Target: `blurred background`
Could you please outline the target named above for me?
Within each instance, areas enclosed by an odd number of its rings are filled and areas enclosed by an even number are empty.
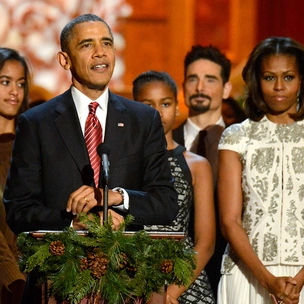
[[[33,77],[31,95],[32,102],[46,100],[68,89],[70,85],[70,74],[59,66],[56,57],[59,47],[59,37],[61,30],[68,21],[78,15],[85,13],[93,13],[103,18],[113,28],[117,57],[115,71],[110,86],[111,90],[127,97],[131,97],[132,82],[135,77],[142,72],[150,69],[161,70],[170,73],[177,83],[180,90],[179,99],[182,114],[178,119],[183,120],[187,114],[183,104],[182,88],[183,74],[183,62],[185,55],[194,44],[208,45],[212,44],[225,52],[232,62],[231,81],[233,85],[231,96],[240,101],[244,95],[244,88],[241,76],[241,72],[248,55],[257,42],[269,36],[275,35],[291,37],[304,44],[304,25],[303,18],[304,0],[140,0],[4,0],[0,0],[0,45],[17,49],[27,58],[32,70]]]

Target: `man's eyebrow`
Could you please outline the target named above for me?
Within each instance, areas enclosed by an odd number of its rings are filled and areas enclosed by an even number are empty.
[[[109,41],[113,43],[113,39],[109,37],[104,37],[100,40],[107,41]]]
[[[198,78],[198,75],[196,74],[189,74],[186,79],[190,78],[194,78],[194,77]]]
[[[209,74],[205,75],[205,78],[218,80],[220,79],[216,76],[214,75],[210,75]]]
[[[91,42],[95,39],[92,38],[87,38],[82,40],[77,44],[80,45],[86,43]],[[113,43],[113,39],[109,37],[104,37],[100,40],[104,41],[108,41],[112,43]]]
[[[91,38],[87,38],[82,40],[77,44],[80,45],[88,42],[92,42],[94,40]]]
[[[220,79],[216,76],[211,74],[208,74],[204,75],[204,78],[211,79],[219,80]],[[198,75],[196,74],[191,74],[189,75],[188,75],[186,79],[193,78],[198,78]]]

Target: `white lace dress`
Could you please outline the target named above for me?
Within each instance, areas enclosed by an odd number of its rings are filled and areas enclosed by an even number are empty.
[[[277,276],[295,276],[304,265],[304,122],[302,121],[287,125],[274,124],[265,117],[259,122],[254,122],[248,119],[240,124],[232,125],[224,131],[219,146],[219,150],[232,150],[239,154],[242,167],[243,210],[242,221],[250,242],[258,257],[270,272]],[[228,245],[222,261],[222,274],[218,291],[218,304],[260,304],[273,303],[267,291],[260,285],[247,268],[233,253]],[[304,304],[304,294],[302,290],[300,303]]]

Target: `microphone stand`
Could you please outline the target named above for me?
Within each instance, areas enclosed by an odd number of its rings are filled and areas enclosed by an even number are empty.
[[[97,153],[100,157],[103,171],[103,188],[104,192],[103,203],[103,224],[107,223],[108,219],[108,187],[110,176],[109,170],[110,164],[108,158],[109,153],[110,149],[108,145],[103,143],[102,143],[98,145],[97,149]]]
[[[103,222],[104,224],[107,223],[108,219],[108,184],[106,181],[104,184],[104,192],[103,213]]]
[[[103,175],[104,185],[104,192],[103,209],[103,222],[104,224],[107,223],[108,219],[108,191],[109,175],[108,171],[104,171],[104,177]]]

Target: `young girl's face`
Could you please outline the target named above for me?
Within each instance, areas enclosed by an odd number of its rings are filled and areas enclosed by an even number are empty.
[[[137,101],[141,102],[150,106],[156,109],[160,114],[165,134],[172,130],[178,110],[178,103],[172,91],[169,86],[165,83],[161,81],[155,81],[144,84],[141,88],[137,97]]]
[[[25,84],[25,72],[23,67],[21,63],[15,60],[7,60],[0,72],[0,116],[10,119],[16,116],[20,108],[24,98]]]

